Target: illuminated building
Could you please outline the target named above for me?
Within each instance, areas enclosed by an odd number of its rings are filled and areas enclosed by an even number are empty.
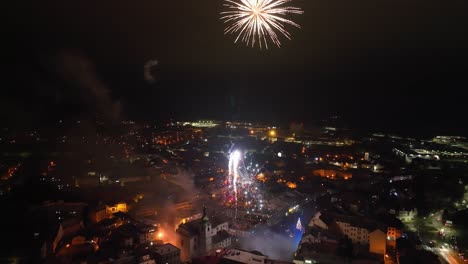
[[[468,140],[466,137],[456,136],[436,136],[432,141],[436,143],[446,145],[463,148],[468,150]]]
[[[116,203],[118,204],[110,205],[106,205],[106,211],[108,215],[111,215],[118,212],[127,213],[128,211],[127,204],[125,203]]]
[[[158,235],[158,228],[153,226],[143,226],[138,228],[138,232],[139,234],[138,239],[139,237],[139,243],[143,244],[146,243],[153,242],[161,239],[160,238]]]
[[[189,261],[193,258],[201,255],[213,249],[221,247],[228,247],[231,243],[231,237],[227,231],[228,229],[228,222],[217,220],[219,219],[214,218],[210,220],[206,212],[206,208],[204,208],[202,218],[200,219],[185,223],[180,225],[176,231],[178,239],[178,246],[181,250],[181,261]]]
[[[107,210],[106,206],[102,205],[100,205],[90,210],[89,217],[90,220],[94,223],[98,223],[105,219],[109,217],[108,213],[107,215]]]
[[[369,239],[369,252],[383,255],[386,254],[386,233],[380,229],[376,229],[368,235]]]
[[[340,233],[349,237],[353,243],[363,245],[369,244],[371,252],[375,253],[384,254],[381,248],[395,247],[397,238],[401,237],[402,233],[402,224],[397,219],[390,217],[382,220],[384,222],[369,219],[365,219],[351,215],[338,214],[334,213],[327,213],[323,215],[319,212],[313,217],[309,223],[309,227],[318,228],[325,230],[339,229]]]
[[[414,147],[416,146],[394,148],[393,152],[396,156],[403,157],[407,163],[411,163],[416,160],[420,160],[437,161],[441,160],[464,161],[468,161],[468,151],[461,147],[456,147],[445,145],[432,144],[434,145]]]
[[[415,217],[416,217],[418,213],[417,208],[414,208],[410,209],[402,209],[398,211],[398,213],[397,218],[401,220],[402,221],[413,221]]]
[[[319,176],[323,178],[334,179],[332,180],[340,178],[346,180],[348,180],[352,178],[352,173],[348,172],[346,172],[330,169],[320,169],[318,170],[314,170],[313,173],[314,176]]]
[[[192,215],[188,217],[183,218],[180,222],[180,224],[186,224],[186,223],[201,219],[203,216],[203,214],[201,213],[197,213],[199,214]]]
[[[211,128],[215,127],[219,125],[220,124],[214,121],[197,121],[199,122],[186,123],[183,125],[187,124],[188,126],[188,124],[194,127],[203,128]]]
[[[343,219],[339,219],[341,220],[335,220],[336,222],[343,234],[347,235],[350,238],[353,243],[362,244],[368,244],[369,242],[369,233],[368,226],[363,223],[357,221],[355,222],[351,222],[347,220]]]
[[[389,226],[387,230],[387,239],[393,241],[402,236],[402,230],[400,228]]]

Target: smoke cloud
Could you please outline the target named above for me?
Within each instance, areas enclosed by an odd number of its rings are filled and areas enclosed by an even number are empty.
[[[112,100],[110,89],[98,78],[94,64],[91,61],[81,54],[69,51],[65,51],[58,54],[55,61],[55,67],[54,69],[65,82],[69,89],[78,89],[78,93],[76,93],[87,107],[92,109],[99,115],[110,121],[116,121],[120,119],[121,113],[121,106],[120,102]]]
[[[185,170],[181,168],[177,168],[177,174],[165,176],[165,180],[179,187],[178,191],[174,193],[168,193],[172,199],[166,199],[160,204],[162,205],[161,210],[163,212],[160,216],[160,227],[163,234],[162,241],[177,245],[177,237],[176,230],[183,218],[191,216],[195,213],[201,213],[201,206],[193,203],[197,193],[196,187],[193,182],[193,172]],[[183,204],[187,204],[188,208],[183,208]]]
[[[144,76],[145,80],[149,83],[153,83],[156,82],[156,79],[152,71],[153,68],[158,65],[158,61],[156,60],[149,60],[149,61],[145,63],[144,68]]]
[[[286,235],[270,232],[266,235],[259,234],[266,231],[257,231],[255,235],[251,236],[247,239],[241,240],[241,248],[250,251],[254,250],[258,251],[272,259],[284,261],[290,261],[296,248],[296,246],[292,238],[291,238]]]

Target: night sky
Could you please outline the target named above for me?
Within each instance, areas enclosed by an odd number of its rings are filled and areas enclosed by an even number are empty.
[[[282,39],[283,47],[260,50],[233,43],[234,36],[223,36],[223,24],[218,13],[223,9],[221,0],[197,0],[81,1],[13,1],[2,8],[7,19],[1,46],[3,74],[1,105],[2,119],[19,124],[47,123],[57,118],[80,117],[96,112],[114,119],[125,118],[153,120],[196,118],[239,119],[257,121],[275,121],[281,124],[298,121],[315,124],[327,116],[339,114],[350,127],[409,133],[423,133],[468,134],[466,119],[466,90],[468,86],[468,1],[462,0],[295,0],[292,5],[302,7],[305,13],[291,18],[302,25],[302,29],[289,28],[293,35],[292,41]],[[143,65],[152,58],[160,63],[152,70],[158,81],[150,85],[143,78]]]

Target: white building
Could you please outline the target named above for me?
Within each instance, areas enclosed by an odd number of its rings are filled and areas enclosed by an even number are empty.
[[[398,211],[397,218],[401,220],[402,221],[413,221],[415,217],[416,217],[418,213],[416,208],[412,208],[414,209],[401,209]]]
[[[214,218],[210,221],[206,213],[206,208],[204,208],[203,218],[180,225],[176,232],[178,236],[177,247],[179,247],[181,251],[181,259],[183,262],[188,261],[209,251],[218,248],[224,248],[231,245],[231,237],[228,232],[228,222],[219,220]]]
[[[313,217],[309,223],[309,227],[314,227],[326,230],[336,229],[336,226],[342,234],[347,236],[351,239],[353,243],[363,245],[370,244],[372,241],[370,236],[376,229],[380,229],[386,231],[386,235],[387,241],[394,241],[401,236],[402,230],[401,223],[396,219],[386,221],[386,223],[379,223],[375,221],[367,220],[357,217],[358,218],[352,216],[337,214],[327,214],[323,215],[319,212]],[[373,238],[376,238],[375,233]],[[377,242],[377,239],[372,240]]]
[[[335,216],[331,217],[327,215],[323,216],[320,212],[313,217],[309,223],[309,227],[316,227],[320,228],[324,230],[329,230],[330,226],[336,223],[341,233],[347,236],[351,239],[353,243],[365,244],[369,244],[369,227],[363,223],[360,223],[356,221],[350,221],[353,219],[347,219],[344,217],[339,217]]]
[[[340,229],[342,233],[349,237],[352,241],[353,243],[364,244],[368,244],[369,242],[369,232],[367,228],[363,225],[354,224],[341,220],[336,220],[336,222]]]

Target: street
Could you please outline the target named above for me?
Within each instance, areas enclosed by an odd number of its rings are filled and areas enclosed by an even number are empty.
[[[458,256],[458,252],[456,249],[456,241],[451,238],[458,237],[458,231],[450,226],[444,225],[442,219],[443,210],[433,213],[426,217],[418,217],[411,221],[405,221],[404,223],[409,230],[417,233],[421,239],[424,247],[439,255],[440,259],[451,264],[460,264],[465,263],[463,259]]]

